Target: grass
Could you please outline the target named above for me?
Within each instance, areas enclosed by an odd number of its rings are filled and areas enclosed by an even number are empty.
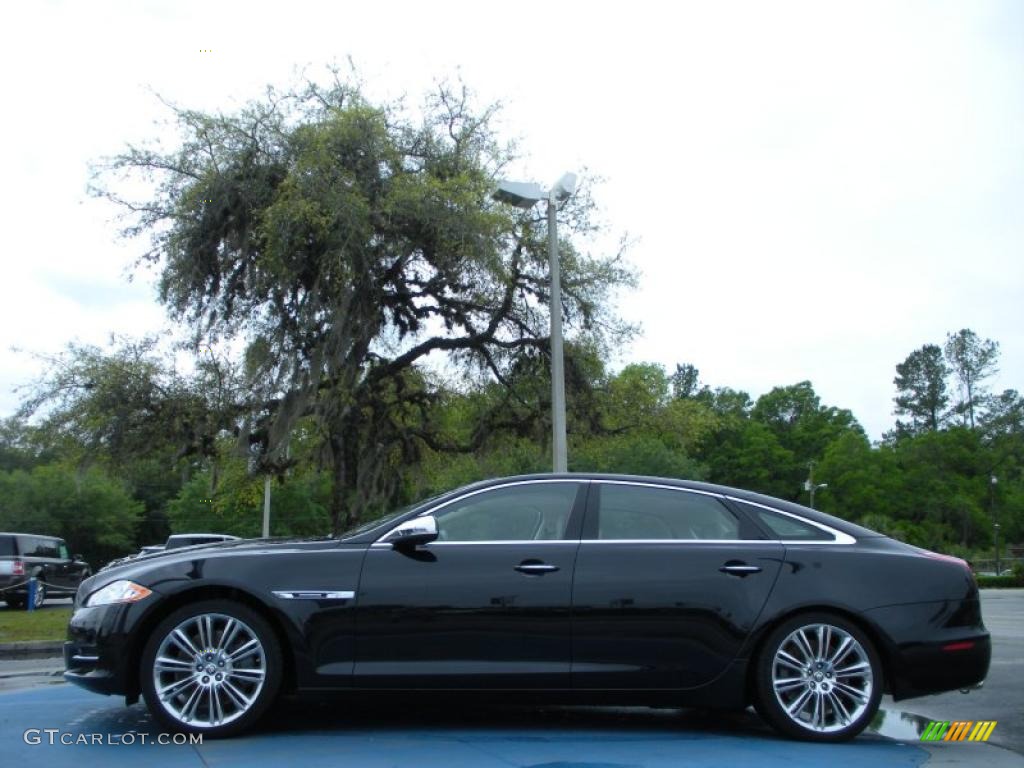
[[[0,643],[35,641],[59,641],[65,639],[67,626],[72,611],[71,607],[53,607],[30,612],[23,610],[9,610],[0,611]]]

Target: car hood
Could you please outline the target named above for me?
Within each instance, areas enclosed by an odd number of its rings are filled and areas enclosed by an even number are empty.
[[[122,580],[137,580],[141,583],[147,583],[152,573],[162,571],[165,566],[173,566],[180,562],[188,563],[201,559],[250,555],[255,556],[267,551],[300,547],[314,547],[341,543],[332,537],[286,537],[270,539],[246,539],[176,548],[143,556],[134,557],[123,562],[109,565],[81,583],[78,594],[86,595],[115,581]]]
[[[329,535],[319,537],[286,537],[233,540],[166,549],[158,552],[132,556],[113,561],[103,568],[102,572],[106,573],[109,569],[118,568],[129,565],[133,567],[146,563],[157,561],[165,561],[184,555],[184,559],[191,559],[196,552],[213,553],[223,551],[258,550],[280,545],[288,545],[329,541],[334,540]]]

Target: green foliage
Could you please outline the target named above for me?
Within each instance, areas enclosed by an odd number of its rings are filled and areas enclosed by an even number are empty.
[[[1024,577],[1014,575],[1010,576],[976,576],[979,588],[1019,588],[1024,587]]]
[[[798,492],[799,486],[794,487],[792,479],[800,470],[793,452],[783,447],[775,434],[763,424],[747,419],[732,418],[712,439],[705,450],[698,454],[698,458],[710,467],[709,479],[713,482],[736,487],[749,489],[783,498],[793,498]]]
[[[227,533],[245,538],[260,537],[262,530],[264,487],[263,478],[246,473],[245,461],[235,460],[227,463],[220,476],[216,490],[212,492],[210,472],[199,473],[183,486],[180,493],[168,506],[168,517],[174,533],[197,532]],[[328,508],[330,497],[330,480],[324,473],[305,470],[271,482],[271,536],[322,536],[331,533],[331,523]]]
[[[594,438],[576,445],[569,462],[571,471],[602,472],[647,475],[700,480],[706,478],[707,469],[681,451],[674,450],[656,436],[640,434],[630,434]]]
[[[132,498],[122,485],[112,480],[100,469],[95,467],[82,471],[60,464],[49,464],[36,467],[29,471],[21,470],[0,473],[0,530],[60,536],[66,540],[73,553],[82,553],[95,569],[112,558],[134,549],[136,528],[142,513],[142,504]]]
[[[959,398],[953,409],[955,413],[961,416],[964,425],[973,429],[976,424],[976,416],[978,411],[986,405],[988,397],[984,381],[998,372],[999,343],[988,339],[982,339],[971,329],[963,329],[958,332],[948,334],[944,348],[945,356],[956,378],[959,391]]]
[[[946,380],[951,370],[944,361],[942,348],[930,343],[911,353],[904,362],[896,366],[897,375],[893,381],[897,389],[895,415],[910,415],[911,423],[904,425],[897,421],[897,429],[917,433],[926,430],[936,431],[944,419],[949,400],[947,393]]]

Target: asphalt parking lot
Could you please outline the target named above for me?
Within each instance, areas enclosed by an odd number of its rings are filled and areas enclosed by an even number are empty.
[[[277,708],[258,732],[236,739],[194,745],[154,744],[160,734],[143,706],[124,707],[121,698],[96,696],[61,682],[55,660],[0,661],[0,681],[18,689],[0,693],[0,745],[7,765],[43,761],[54,768],[81,764],[169,766],[255,766],[323,762],[357,766],[521,766],[531,768],[628,768],[690,765],[713,766],[759,765],[906,766],[984,765],[988,768],[1024,765],[1024,757],[994,744],[1024,752],[1021,736],[1022,693],[1020,686],[1024,662],[1024,590],[985,592],[985,613],[995,644],[992,672],[984,690],[965,696],[957,693],[887,704],[874,729],[846,745],[813,745],[779,738],[751,712],[732,715],[637,708],[507,708],[418,703],[390,700],[369,705],[364,701],[287,701]],[[959,743],[922,744],[917,737],[928,718],[947,720],[998,720],[991,744]],[[80,743],[83,734],[91,741],[98,737],[127,743]]]

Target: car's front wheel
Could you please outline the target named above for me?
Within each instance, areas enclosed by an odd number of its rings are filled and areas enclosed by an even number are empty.
[[[140,678],[144,698],[151,713],[171,730],[198,733],[214,737],[230,735],[252,726],[272,703],[280,687],[282,672],[281,650],[273,630],[261,616],[244,605],[229,600],[210,600],[183,607],[166,617],[151,635],[142,655]]]
[[[832,742],[853,738],[869,724],[878,710],[883,688],[882,669],[877,652],[870,640],[859,628],[841,617],[830,614],[805,614],[784,622],[768,636],[756,661],[756,707],[761,716],[772,726],[786,735],[806,740]]]

